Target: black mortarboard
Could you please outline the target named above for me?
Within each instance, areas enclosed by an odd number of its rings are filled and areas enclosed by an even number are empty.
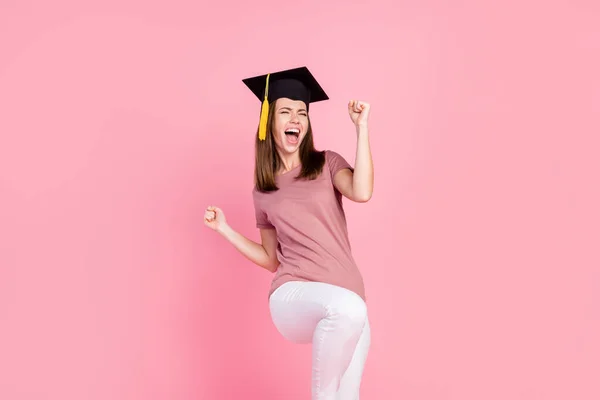
[[[308,111],[309,105],[311,103],[330,99],[320,85],[309,71],[307,67],[301,67],[244,79],[243,81],[250,90],[261,100],[263,100],[259,128],[259,139],[264,140],[266,136],[266,127],[269,103],[281,98],[289,98],[293,100],[300,100],[305,103]]]

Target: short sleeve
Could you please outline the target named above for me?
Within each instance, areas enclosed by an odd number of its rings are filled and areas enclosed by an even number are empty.
[[[274,229],[274,226],[269,222],[268,217],[265,211],[261,208],[259,203],[256,198],[255,196],[254,198],[255,217],[256,223],[256,227],[260,229]]]
[[[354,171],[350,164],[346,161],[346,159],[336,152],[329,150],[326,153],[326,158],[328,166],[329,167],[332,179],[336,173],[345,168],[347,168]]]

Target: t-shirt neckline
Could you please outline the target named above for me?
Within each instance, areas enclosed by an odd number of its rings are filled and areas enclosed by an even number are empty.
[[[301,167],[301,164],[298,164],[298,165],[290,170],[283,173],[277,175],[278,178],[284,177],[291,174],[299,168]]]

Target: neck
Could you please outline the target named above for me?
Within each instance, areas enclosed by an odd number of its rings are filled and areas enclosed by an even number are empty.
[[[295,168],[301,164],[299,153],[298,151],[297,151],[292,154],[283,154],[279,153],[280,158],[282,163],[280,170],[281,174],[289,171]]]

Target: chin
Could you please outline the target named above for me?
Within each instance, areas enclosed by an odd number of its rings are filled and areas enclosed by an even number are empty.
[[[290,147],[289,145],[285,145],[287,146],[280,147],[280,151],[281,151],[286,154],[293,154],[299,151],[299,146]]]

